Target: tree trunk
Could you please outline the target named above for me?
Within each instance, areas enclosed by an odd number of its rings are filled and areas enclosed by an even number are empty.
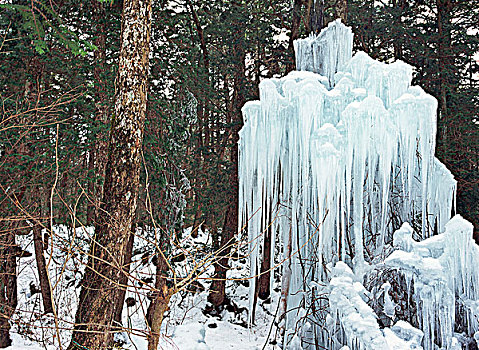
[[[453,59],[451,47],[451,11],[453,6],[450,0],[436,0],[437,12],[438,45],[437,54],[437,74],[439,78],[438,85],[438,98],[439,114],[437,140],[438,150],[439,157],[444,157],[448,151],[448,134],[449,132],[448,127],[450,122],[448,119],[448,90],[450,86],[448,83],[449,78],[449,74],[451,74],[452,59]]]
[[[123,267],[135,212],[137,205],[142,141],[147,102],[147,84],[151,22],[151,0],[125,0],[123,6],[122,29],[117,92],[115,104],[115,115],[112,121],[109,150],[104,183],[102,205],[97,215],[94,238],[91,244],[89,260],[83,279],[72,339],[69,349],[86,348],[92,349],[109,347],[112,343],[114,328],[112,324],[114,319],[116,303],[120,295],[121,287],[119,283],[124,272]]]
[[[218,260],[214,263],[215,270],[208,297],[208,301],[216,307],[223,305],[227,302],[226,293],[226,273],[229,267],[228,264],[228,258],[237,228],[237,219],[239,215],[234,215],[235,206],[232,202],[228,207],[222,232],[220,245],[216,256]],[[238,206],[236,206],[236,214],[238,213]]]
[[[106,11],[103,3],[99,1],[93,1],[92,5],[96,26],[96,37],[94,42],[98,49],[94,51],[94,56],[95,66],[94,70],[95,92],[95,118],[94,125],[97,132],[94,144],[90,151],[88,162],[89,179],[88,188],[88,194],[90,197],[87,208],[87,222],[89,225],[94,224],[94,220],[97,210],[100,206],[100,200],[102,197],[102,188],[99,183],[98,178],[103,178],[104,174],[108,144],[105,137],[104,126],[108,121],[108,112],[106,92],[106,84],[102,76],[105,70],[106,48],[106,35],[107,31],[105,21]]]
[[[324,26],[324,0],[310,0],[308,5],[309,9],[308,13],[309,21],[308,19],[309,27],[310,31],[314,33],[318,34]]]
[[[258,296],[261,300],[265,300],[270,297],[271,275],[271,247],[273,243],[271,240],[272,238],[272,225],[269,225],[265,232],[263,248],[263,258],[261,264],[260,270],[260,274],[257,287],[258,289]]]
[[[13,315],[17,305],[17,293],[16,258],[13,249],[15,245],[15,231],[11,223],[0,232],[0,348],[5,348],[11,345],[10,333],[10,319]]]
[[[392,4],[395,21],[394,26],[392,26],[393,34],[397,39],[393,41],[394,57],[397,60],[403,60],[403,42],[401,33],[403,26],[402,19],[403,11],[404,13],[405,1],[403,0],[393,0]],[[398,30],[395,28],[401,28]]]
[[[10,319],[13,315],[17,306],[18,301],[17,296],[17,263],[16,259],[18,255],[18,247],[16,244],[16,235],[19,223],[17,220],[10,221],[7,216],[7,220],[0,220],[3,224],[0,228],[0,348],[5,348],[11,345],[10,330]],[[26,191],[26,187],[22,186],[17,193],[13,192],[13,195],[4,193],[9,197],[9,203],[4,203],[4,209],[9,205],[17,206],[22,201]],[[25,144],[21,144],[18,149],[19,154],[26,154]],[[13,203],[13,197],[17,203]]]
[[[54,313],[51,285],[44,255],[44,250],[48,247],[45,243],[42,233],[42,221],[45,214],[45,206],[48,201],[48,197],[47,192],[43,190],[40,186],[37,186],[35,196],[38,201],[38,212],[37,210],[38,217],[33,228],[34,249],[38,275],[39,276],[40,286],[44,311],[45,314],[50,313]]]
[[[44,255],[44,244],[41,229],[42,231],[42,227],[40,223],[34,225],[33,232],[35,256],[40,283],[40,287],[41,291],[44,311],[44,314],[53,313],[53,301],[51,291],[51,287]]]
[[[161,326],[164,317],[164,313],[168,310],[168,304],[172,294],[170,289],[167,286],[168,265],[162,253],[157,253],[157,263],[156,272],[155,289],[151,296],[151,302],[148,308],[146,319],[150,328],[150,332],[148,336],[148,350],[157,350],[160,336]]]
[[[120,328],[122,327],[122,312],[125,300],[128,283],[128,276],[130,272],[130,266],[132,259],[132,255],[133,247],[134,243],[135,225],[133,225],[131,234],[128,241],[124,258],[123,273],[120,278],[120,289],[118,298],[116,302],[114,320],[115,325]]]
[[[446,118],[447,114],[448,75],[450,72],[453,57],[451,47],[451,34],[450,30],[451,22],[451,13],[452,7],[451,0],[436,0],[437,12],[438,43],[438,60],[437,64],[439,79],[439,98],[440,118]]]
[[[291,31],[290,38],[289,36],[288,50],[290,58],[287,67],[287,73],[295,69],[295,61],[294,44],[294,40],[298,38],[301,20],[301,9],[303,0],[294,0],[292,12]]]
[[[281,286],[280,307],[280,318],[286,318],[287,312],[287,305],[292,273],[291,265],[292,247],[292,228],[290,227],[288,238],[287,242],[285,242],[285,253],[286,261],[284,261],[283,266]],[[287,325],[285,320],[284,324],[280,331],[283,339],[286,329]]]
[[[225,303],[226,299],[226,272],[228,268],[228,256],[230,253],[233,241],[238,229],[239,185],[238,176],[238,150],[239,132],[243,123],[241,109],[245,102],[245,86],[246,82],[245,69],[245,51],[244,38],[245,22],[242,18],[243,10],[242,5],[235,0],[232,4],[232,18],[234,18],[232,25],[232,29],[234,46],[233,51],[234,55],[233,59],[234,65],[233,99],[231,112],[233,128],[232,133],[232,145],[230,157],[231,165],[231,171],[229,181],[229,187],[231,191],[231,195],[228,208],[225,217],[218,257],[219,259],[215,264],[215,271],[207,300],[217,307]]]

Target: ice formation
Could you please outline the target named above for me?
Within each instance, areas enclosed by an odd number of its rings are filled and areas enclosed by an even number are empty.
[[[327,325],[329,329],[333,334],[337,334],[336,339],[331,337],[328,339],[328,343],[324,344],[329,349],[335,349],[334,339],[342,344],[346,343],[350,349],[355,349],[359,346],[362,349],[386,349],[397,350],[422,349],[421,344],[423,336],[423,332],[404,321],[399,321],[393,326],[389,328],[380,329],[376,319],[376,315],[373,310],[366,302],[371,296],[359,281],[355,281],[356,277],[352,271],[345,263],[340,261],[332,269],[332,277],[329,283],[329,296],[330,314],[335,315],[337,320],[330,316],[327,320]]]
[[[338,20],[333,22],[318,35],[295,41],[297,70],[282,78],[263,80],[260,85],[260,100],[247,102],[243,108],[244,123],[239,140],[240,227],[246,226],[250,245],[251,276],[257,275],[261,264],[264,232],[270,229],[272,240],[272,257],[283,253],[283,294],[287,296],[287,308],[284,341],[287,347],[298,343],[298,336],[327,345],[331,337],[325,319],[339,323],[346,338],[344,344],[329,345],[334,350],[346,345],[353,349],[419,348],[417,338],[403,340],[393,328],[380,331],[374,315],[361,297],[353,293],[363,281],[363,277],[377,264],[383,262],[392,243],[394,231],[404,222],[414,223],[419,241],[446,230],[445,236],[433,236],[455,241],[457,250],[463,253],[475,245],[462,246],[448,232],[455,230],[446,225],[454,208],[456,181],[443,164],[434,157],[437,101],[417,86],[411,86],[413,68],[400,61],[388,64],[375,61],[362,51],[352,55],[353,33]],[[403,246],[397,232],[395,242],[398,249],[387,261],[414,279],[414,292],[421,301],[421,326],[424,333],[423,349],[433,350],[433,333],[438,330],[442,338],[439,343],[447,349],[452,340],[452,322],[454,318],[454,295],[466,295],[471,309],[478,310],[472,278],[474,262],[459,257],[439,262],[437,255],[421,256],[421,245],[406,234]],[[445,281],[440,293],[451,293],[443,301],[446,308],[435,314],[430,309],[437,305],[425,295],[427,284],[412,267],[417,261],[419,269],[439,269],[448,269],[448,273],[467,273],[467,277]],[[410,347],[392,347],[388,345],[394,335]],[[350,327],[357,326],[360,319],[364,321],[367,329],[354,333]],[[407,265],[407,253],[422,257]],[[345,316],[345,307],[354,310],[354,316]],[[255,286],[253,282],[250,293],[250,302],[252,306]],[[377,333],[371,344],[365,339]],[[393,259],[400,254],[403,265]],[[319,296],[325,293],[329,296],[327,301]],[[307,342],[302,341],[302,348],[308,348]],[[475,322],[469,324],[476,330]]]
[[[445,348],[452,348],[454,326],[456,319],[456,303],[463,306],[468,328],[468,333],[473,334],[478,330],[477,317],[477,311],[479,296],[479,275],[477,269],[479,265],[479,248],[475,243],[472,237],[473,228],[471,224],[458,215],[447,223],[444,233],[434,236],[422,241],[417,242],[412,238],[413,230],[409,224],[404,224],[394,235],[394,245],[396,249],[385,261],[386,265],[396,268],[403,272],[408,280],[408,286],[413,282],[413,290],[420,317],[418,321],[425,334],[425,348],[432,349],[435,341]]]

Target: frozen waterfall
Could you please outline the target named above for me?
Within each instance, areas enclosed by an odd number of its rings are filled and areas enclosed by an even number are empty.
[[[267,79],[260,83],[260,100],[246,103],[243,109],[244,123],[239,140],[240,227],[247,227],[250,255],[251,276],[257,275],[261,266],[264,232],[271,229],[273,254],[282,265],[284,304],[288,306],[285,321],[284,347],[290,349],[310,349],[319,344],[329,349],[341,349],[344,345],[354,349],[434,349],[434,343],[445,349],[460,349],[454,336],[455,298],[463,297],[467,312],[469,333],[477,331],[478,298],[476,284],[479,253],[472,239],[472,231],[459,216],[447,224],[454,209],[456,182],[452,175],[434,155],[436,132],[436,100],[417,86],[411,86],[413,67],[399,61],[389,64],[376,61],[361,51],[352,56],[353,33],[338,20],[331,23],[318,35],[295,41],[297,70],[280,79]],[[392,327],[379,327],[377,315],[367,302],[373,295],[363,285],[372,271],[387,268],[395,270],[404,277],[416,300],[418,329],[399,318]],[[394,316],[394,304],[388,293],[390,286],[382,291]],[[466,244],[456,237],[457,226],[461,227]],[[429,275],[425,271],[435,268],[443,276]],[[401,228],[403,234],[393,233],[406,221],[412,225]],[[255,286],[250,287],[250,302],[252,306]],[[452,256],[468,251],[471,257]]]

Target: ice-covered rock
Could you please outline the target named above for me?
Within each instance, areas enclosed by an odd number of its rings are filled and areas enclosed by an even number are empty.
[[[412,229],[408,224],[404,224],[394,235],[394,245],[398,250],[394,251],[385,261],[386,265],[397,269],[414,282],[414,294],[418,311],[418,320],[424,332],[424,348],[433,350],[435,342],[439,342],[444,348],[451,349],[455,347],[454,332],[456,300],[466,306],[466,312],[468,331],[471,335],[478,330],[477,317],[477,308],[474,307],[479,299],[478,279],[479,255],[479,248],[475,243],[472,236],[473,226],[458,214],[445,225],[445,231],[440,234],[418,242],[412,240]],[[435,338],[439,335],[439,339]]]
[[[403,321],[399,321],[391,328],[385,328],[383,331],[389,350],[422,350],[421,342],[423,337],[423,332],[414,327],[408,323]]]
[[[410,323],[400,320],[394,325],[391,329],[397,336],[408,343],[412,349],[422,349],[421,345],[424,334],[422,331],[412,326]]]
[[[367,349],[386,349],[387,343],[378,325],[375,314],[371,307],[363,300],[354,281],[353,282],[354,275],[350,268],[343,262],[339,261],[332,270],[332,277],[329,286],[329,300],[330,310],[332,317],[338,320],[332,324],[337,324],[339,329],[330,331],[343,335],[341,340],[354,350],[357,344],[361,344],[362,348]]]

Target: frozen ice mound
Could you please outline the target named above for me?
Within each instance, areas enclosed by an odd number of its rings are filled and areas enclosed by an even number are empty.
[[[297,70],[282,78],[266,79],[260,83],[260,100],[247,102],[243,108],[244,123],[239,139],[240,228],[247,227],[250,255],[251,276],[257,275],[262,258],[264,230],[271,229],[272,242],[280,241],[279,249],[272,244],[272,257],[281,254],[286,261],[282,274],[290,274],[289,283],[285,284],[288,309],[294,310],[286,314],[285,328],[294,330],[285,334],[285,343],[294,338],[295,345],[301,337],[311,342],[315,339],[334,350],[346,344],[352,349],[389,348],[386,339],[398,338],[393,348],[417,348],[434,349],[434,341],[447,349],[452,347],[455,297],[461,297],[470,310],[470,332],[475,331],[479,306],[474,285],[479,274],[473,274],[478,263],[466,252],[477,251],[468,225],[458,217],[448,223],[455,205],[456,182],[450,171],[435,157],[436,121],[437,100],[418,86],[411,86],[413,67],[399,61],[389,64],[376,61],[363,52],[352,55],[352,32],[339,21],[334,21],[319,34],[295,42]],[[419,308],[422,340],[401,338],[404,332],[395,332],[401,325],[383,332],[353,287],[362,284],[364,276],[378,263],[383,263],[391,249],[394,234],[395,251],[387,258],[387,264],[414,278],[415,295],[422,303]],[[322,292],[328,294],[331,325],[340,323],[346,338],[350,335],[356,340],[343,344],[329,343],[330,335],[324,333],[325,313],[317,312],[314,317],[307,310],[325,310],[324,301],[310,296]],[[414,240],[411,226],[405,225],[397,232],[398,223],[413,222],[416,228]],[[252,306],[255,287],[253,277],[250,289],[250,306]],[[363,331],[360,322],[364,322],[370,327]],[[345,276],[340,277],[337,268],[343,269]],[[434,338],[433,332],[440,332],[439,340]],[[443,308],[433,311],[440,301]],[[458,247],[452,259],[452,247]]]

